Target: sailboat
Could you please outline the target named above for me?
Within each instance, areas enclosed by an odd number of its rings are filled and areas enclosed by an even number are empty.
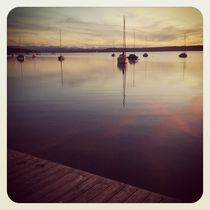
[[[134,55],[136,54],[135,53],[131,54],[128,56],[128,58],[129,61],[134,61],[138,60],[138,56]],[[133,34],[134,41],[133,48],[134,53],[135,51],[135,31]]]
[[[36,58],[36,54],[34,50],[33,51],[32,58]]]
[[[25,58],[24,54],[20,53],[22,54],[19,54],[16,58],[18,61],[22,63],[23,61],[24,63]],[[21,37],[20,39],[20,48],[21,46]]]
[[[143,57],[148,57],[148,53],[145,52],[143,55]]]
[[[25,58],[26,57],[22,54],[20,54],[17,56],[17,60],[20,62],[24,62]]]
[[[143,57],[148,57],[148,53],[145,52],[143,55]]]
[[[186,35],[184,35],[184,49],[185,49],[183,53],[179,54],[179,57],[182,58],[187,58],[186,47]]]
[[[123,45],[122,54],[119,55],[117,59],[118,63],[118,64],[122,64],[123,65],[127,64],[126,51],[125,53],[126,49],[126,39],[125,35],[126,37],[125,30],[125,17],[124,15],[123,22]]]
[[[37,55],[36,54],[34,49],[33,52],[32,57],[33,59],[36,58]]]
[[[33,53],[32,58],[36,58],[36,54],[34,54]]]
[[[60,33],[60,56],[58,56],[58,59],[60,62],[64,61],[64,57],[61,52],[61,30]]]
[[[143,57],[148,57],[148,53],[146,51],[144,54],[143,52]],[[145,45],[147,49],[147,44],[146,39],[145,42],[146,44]]]

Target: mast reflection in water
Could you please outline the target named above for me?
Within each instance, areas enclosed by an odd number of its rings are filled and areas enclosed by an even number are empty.
[[[123,77],[123,92],[122,90],[123,94],[123,108],[125,108],[125,104],[126,90],[126,78],[127,64],[122,63],[118,63],[117,65],[119,70],[122,71]]]

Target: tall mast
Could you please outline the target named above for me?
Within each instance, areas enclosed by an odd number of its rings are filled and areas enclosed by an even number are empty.
[[[133,42],[133,48],[134,50],[133,51],[135,52],[135,31],[133,34],[134,41]]]
[[[60,56],[61,54],[61,29],[60,31]]]
[[[115,42],[113,40],[113,54],[114,52],[114,48]]]
[[[21,45],[21,37],[19,37],[19,48]]]
[[[147,48],[147,39],[145,35],[145,48]]]
[[[184,34],[184,50],[186,53],[186,34]]]
[[[125,54],[126,44],[126,40],[125,27],[125,17],[124,15],[124,20],[123,33],[123,56]]]
[[[22,45],[21,40],[21,35],[19,38],[19,44],[20,52],[21,54],[22,50],[21,45]]]

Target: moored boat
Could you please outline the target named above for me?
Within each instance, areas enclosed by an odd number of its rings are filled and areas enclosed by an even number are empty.
[[[118,64],[125,64],[123,65],[127,64],[126,49],[126,41],[125,26],[125,17],[124,15],[123,22],[123,44],[122,53],[118,56],[117,60]]]
[[[58,61],[62,62],[63,60],[64,62],[64,57],[61,52],[61,30],[60,32],[60,56],[58,56]]]
[[[20,62],[24,62],[25,58],[26,57],[22,54],[20,54],[17,56],[17,60]]]
[[[148,57],[148,53],[144,53],[143,56],[144,57]]]
[[[184,52],[180,53],[179,56],[181,58],[187,58],[186,47],[186,33],[184,36]]]

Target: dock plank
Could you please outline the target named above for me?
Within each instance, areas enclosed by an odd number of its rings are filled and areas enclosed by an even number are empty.
[[[150,202],[154,203],[152,202],[159,203],[163,198],[163,196],[159,194],[155,193],[151,192],[153,193],[149,193],[151,194],[147,197],[146,198],[144,201],[146,203],[152,203]]]
[[[8,160],[8,168],[7,166],[8,173],[13,173],[18,170],[19,172],[20,168],[24,168],[28,161],[32,162],[32,160],[30,156],[25,155],[25,156],[20,157],[16,159],[12,159]]]
[[[130,185],[125,185],[123,189],[122,189],[111,198],[108,201],[108,202],[113,203],[122,203],[135,192],[139,189]]]
[[[58,197],[62,195],[71,190],[73,189],[71,188],[75,188],[80,184],[84,182],[89,178],[91,177],[89,176],[91,175],[83,173],[85,174],[79,175],[78,174],[74,180],[69,180],[68,177],[65,183],[66,183],[66,184],[56,190],[56,192],[52,191],[46,195],[43,199],[44,201],[48,202],[52,202]]]
[[[22,157],[27,156],[29,156],[27,154],[19,152],[14,150],[8,149],[7,153],[7,157],[8,161],[13,160],[15,161]]]
[[[124,201],[127,203],[136,203],[143,202],[151,193],[152,192],[145,190],[139,189],[131,195],[127,200]]]
[[[14,177],[16,173],[20,173],[23,170],[29,170],[29,167],[27,166],[35,165],[35,163],[39,164],[37,163],[41,161],[47,162],[47,160],[45,160],[29,155],[24,154],[26,155],[22,156],[16,160],[17,159],[9,160],[8,163],[8,172],[9,176],[11,173]]]
[[[101,179],[101,182],[97,184],[92,187],[87,191],[84,193],[80,195],[75,199],[74,198],[74,202],[79,203],[83,203],[88,202],[96,196],[101,193],[107,188],[113,184],[114,182],[112,180],[106,179]]]
[[[55,198],[54,202],[61,202],[59,203],[64,202],[62,203],[68,202],[72,202],[76,199],[75,198],[87,191],[96,184],[102,181],[96,176],[91,176],[91,178],[86,181],[81,185],[78,185],[77,188],[74,188],[70,191],[61,196],[59,196],[56,200]]]
[[[32,202],[37,203],[61,202],[66,203],[70,202],[75,203],[103,203],[107,202],[112,203],[120,203],[124,202],[129,203],[156,203],[160,202],[165,203],[173,203],[182,202],[174,198],[146,190],[117,181],[89,173],[84,171],[60,164],[39,158],[34,156],[9,149],[8,152],[8,194],[13,201],[23,203],[28,203]]]
[[[16,179],[9,181],[8,182],[8,189],[10,190],[19,185],[22,185],[21,196],[25,199],[27,196],[28,195],[40,190],[41,189],[45,186],[46,186],[52,183],[60,177],[66,174],[69,170],[69,168],[67,172],[66,168],[59,167],[59,166],[52,163],[50,165],[50,163],[46,165],[44,169],[35,170],[35,172],[31,173],[31,176],[26,174]],[[18,196],[20,196],[20,193],[18,193]],[[51,165],[55,165],[54,167]],[[56,172],[56,177],[55,175]]]
[[[70,183],[70,180],[74,181],[74,178],[78,177],[76,173],[69,173],[61,177],[56,181],[52,184],[54,185],[48,185],[45,187],[36,192],[35,192],[30,196],[27,198],[28,203],[29,202],[34,202],[38,200],[42,202],[44,197],[51,192],[55,191],[55,192],[61,187],[63,187],[63,185],[66,185]]]
[[[118,183],[116,182],[114,183],[110,186],[104,190],[92,199],[89,201],[92,202],[102,203],[106,202],[118,192],[126,185],[122,183]]]
[[[45,160],[35,160],[37,161],[31,160],[33,161],[29,161],[26,163],[21,165],[21,167],[15,169],[17,170],[13,171],[15,172],[9,171],[8,176],[8,180],[13,179],[13,180],[17,178],[17,177],[21,177],[25,174],[29,175],[31,173],[39,169],[39,165],[43,165],[47,163],[47,161]]]

